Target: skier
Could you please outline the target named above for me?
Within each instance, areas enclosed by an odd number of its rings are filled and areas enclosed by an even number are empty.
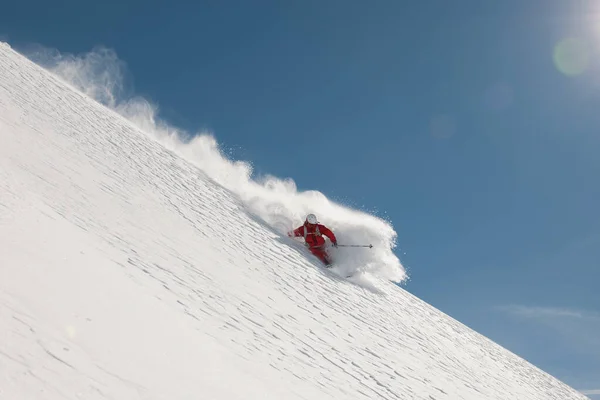
[[[314,214],[309,214],[306,219],[304,224],[298,228],[288,233],[289,237],[304,237],[305,243],[313,255],[320,259],[326,266],[330,266],[332,262],[325,248],[325,239],[321,236],[323,235],[327,236],[331,241],[333,246],[337,248],[337,240],[333,232],[325,226],[318,223],[317,218]]]

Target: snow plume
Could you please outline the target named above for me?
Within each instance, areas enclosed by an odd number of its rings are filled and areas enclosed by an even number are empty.
[[[214,137],[208,132],[189,133],[171,125],[158,117],[158,107],[144,98],[127,95],[125,86],[127,73],[126,66],[111,49],[97,48],[88,53],[75,56],[39,47],[24,52],[27,57],[69,83],[77,89],[124,116],[145,132],[201,169],[213,180],[237,195],[250,213],[262,220],[282,235],[303,223],[306,214],[315,213],[321,222],[335,231],[340,244],[372,244],[374,248],[345,248],[331,249],[338,265],[337,271],[343,274],[360,272],[357,276],[366,283],[374,277],[400,282],[408,278],[405,270],[392,250],[395,246],[396,233],[390,223],[370,214],[334,203],[321,193],[316,191],[299,192],[291,179],[284,180],[271,176],[253,178],[252,167],[248,162],[230,160],[224,155]],[[284,236],[284,240],[291,240]]]

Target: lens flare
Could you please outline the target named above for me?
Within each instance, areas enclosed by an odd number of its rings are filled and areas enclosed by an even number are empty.
[[[555,45],[553,58],[556,68],[562,73],[568,76],[575,76],[580,75],[588,69],[590,56],[589,48],[586,42],[578,38],[566,38]]]
[[[69,339],[73,339],[76,335],[76,330],[74,326],[73,326],[70,325],[65,327],[65,332],[67,336]]]
[[[487,109],[493,111],[500,111],[504,110],[508,108],[513,104],[514,100],[514,90],[512,86],[506,83],[499,82],[488,87],[484,94],[484,103]]]
[[[430,133],[434,138],[441,139],[445,139],[449,138],[455,134],[456,129],[456,125],[454,119],[451,115],[445,114],[441,114],[435,116],[431,118],[429,126]]]

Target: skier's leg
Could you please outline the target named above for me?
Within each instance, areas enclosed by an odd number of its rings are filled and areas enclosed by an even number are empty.
[[[310,252],[315,256],[320,259],[322,259],[322,252],[320,248],[315,247],[311,247],[310,249],[309,247]]]
[[[311,248],[310,250],[314,256],[315,255],[318,258],[328,267],[331,263],[329,256],[325,250],[326,249],[320,248]]]

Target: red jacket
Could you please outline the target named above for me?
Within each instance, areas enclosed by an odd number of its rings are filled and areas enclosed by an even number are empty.
[[[321,236],[323,235],[327,236],[333,244],[337,243],[337,240],[333,232],[323,225],[319,224],[312,225],[305,222],[305,224],[296,229],[292,232],[292,236],[299,237],[304,237],[306,243],[310,248],[317,247],[322,247],[325,243],[325,239]]]

